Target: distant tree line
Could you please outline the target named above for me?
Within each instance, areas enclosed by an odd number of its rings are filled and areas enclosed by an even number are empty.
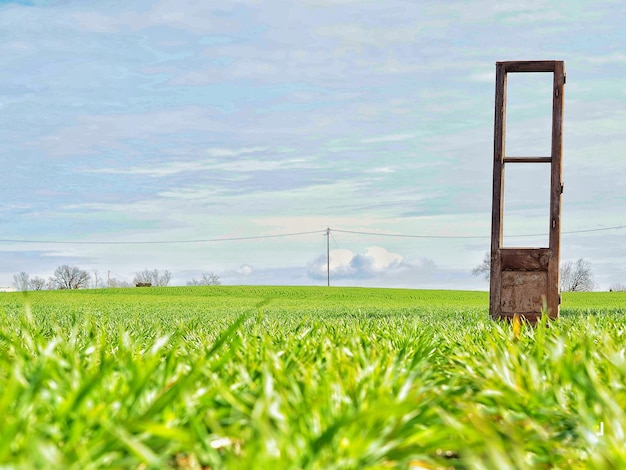
[[[203,286],[216,285],[220,285],[221,283],[219,276],[213,273],[202,273],[202,277],[198,280],[193,277],[191,281],[187,282],[187,286]]]
[[[160,287],[169,285],[171,274],[167,269],[161,274],[158,269],[150,270],[146,270],[136,273],[136,275],[133,282],[136,287],[148,287],[152,286],[156,287]]]
[[[63,265],[56,268],[53,275],[47,280],[39,277],[30,278],[28,274],[24,272],[14,275],[14,280],[13,285],[16,289],[21,291],[34,290],[76,289],[89,287],[89,282],[91,278],[89,273],[75,266]]]
[[[137,272],[132,283],[111,278],[103,279],[99,272],[95,269],[90,273],[76,266],[63,265],[56,268],[52,276],[46,279],[37,276],[31,277],[25,272],[13,275],[13,287],[19,291],[56,290],[115,287],[153,287],[168,286],[171,279],[171,273],[167,270],[161,272],[157,269]],[[193,286],[221,285],[219,276],[213,273],[203,273],[200,280],[193,279],[186,285]]]

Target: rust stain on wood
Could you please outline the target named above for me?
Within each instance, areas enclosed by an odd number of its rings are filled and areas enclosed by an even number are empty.
[[[501,312],[513,314],[518,313],[534,313],[538,314],[541,312],[548,288],[548,276],[547,272],[530,271],[504,271],[502,275]]]

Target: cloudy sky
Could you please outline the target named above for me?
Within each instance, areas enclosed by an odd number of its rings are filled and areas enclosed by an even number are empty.
[[[208,271],[219,275],[224,284],[326,284],[326,228],[331,227],[331,282],[336,285],[487,289],[487,283],[469,274],[489,250],[495,62],[501,60],[559,59],[566,63],[562,258],[590,260],[599,289],[626,282],[626,158],[626,51],[626,3],[619,1],[331,0],[115,1],[0,1],[0,199],[0,285],[10,285],[16,272],[48,277],[59,264],[72,264],[129,282],[141,269],[169,269],[177,285]],[[509,78],[509,154],[548,155],[551,75],[523,75]],[[542,246],[547,238],[547,167],[538,166],[507,172],[505,232],[507,246]]]

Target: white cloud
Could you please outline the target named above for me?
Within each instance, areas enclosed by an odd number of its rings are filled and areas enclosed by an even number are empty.
[[[495,84],[495,66],[493,70],[481,72],[474,73],[469,77],[472,81],[480,83],[486,83]]]
[[[336,249],[329,252],[330,261],[326,263],[324,267],[330,266],[330,272],[335,276],[349,276],[354,275],[355,271],[354,267],[351,265],[355,255],[348,249]]]
[[[232,149],[221,148],[217,149],[210,149],[206,152],[211,156],[216,158],[181,161],[154,161],[145,166],[125,166],[92,168],[81,170],[83,173],[100,174],[135,175],[156,178],[168,177],[184,173],[194,173],[221,170],[233,173],[242,172],[270,171],[292,169],[317,168],[318,166],[312,163],[311,158],[260,159],[247,157],[237,158],[269,150],[265,147],[256,147],[254,148]],[[189,188],[177,188],[177,190],[187,191]],[[234,176],[229,179],[236,179]],[[172,157],[176,157],[175,153]]]
[[[146,176],[156,178],[172,176],[181,173],[202,171],[206,169],[204,162],[169,162],[167,163],[156,164],[148,167],[108,168],[102,168],[88,169],[83,171],[84,173],[103,174],[138,175]]]
[[[378,168],[374,168],[366,171],[367,173],[378,174],[386,174],[395,173],[396,171],[395,169],[388,167],[382,167]]]
[[[330,250],[330,280],[332,285],[352,285],[390,287],[435,288],[443,283],[450,283],[448,288],[456,288],[460,285],[472,286],[479,289],[485,289],[484,285],[471,278],[470,269],[463,271],[438,267],[433,260],[426,258],[420,258],[408,261],[401,255],[379,246],[371,246],[358,253],[345,249]],[[322,255],[308,264],[308,278],[315,281],[325,282],[327,277],[327,270],[326,255]]]
[[[239,280],[240,281],[250,277],[256,272],[253,266],[249,264],[242,264],[238,269],[234,269],[228,270],[221,274],[221,276],[230,281],[235,281]]]
[[[253,270],[254,270],[252,266],[247,264],[245,264],[241,266],[238,272],[242,275],[247,276],[251,274],[252,274]]]
[[[310,276],[317,279],[326,277],[329,265],[330,263],[330,275],[334,278],[368,278],[383,274],[389,271],[403,267],[403,257],[396,253],[392,253],[381,247],[373,246],[367,248],[364,253],[356,254],[348,249],[335,249],[330,251],[330,262],[329,264],[324,254],[309,264],[308,271]]]
[[[306,159],[299,159],[272,160],[259,160],[255,159],[235,160],[213,164],[212,169],[218,169],[231,172],[245,172],[266,171],[270,171],[290,169],[306,169],[319,168],[319,165],[316,165]]]
[[[362,261],[361,262],[366,269],[376,272],[382,272],[394,267],[399,266],[403,261],[403,257],[400,255],[395,253],[391,253],[384,248],[375,246],[367,248],[365,253],[361,257]]]

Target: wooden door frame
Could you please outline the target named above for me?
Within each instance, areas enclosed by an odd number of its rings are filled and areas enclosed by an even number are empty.
[[[495,115],[494,122],[494,151],[490,280],[490,316],[495,319],[511,317],[510,312],[502,312],[502,289],[503,255],[509,259],[517,257],[519,264],[524,265],[529,269],[544,269],[547,262],[547,292],[545,292],[545,302],[550,318],[558,318],[560,301],[560,248],[561,196],[563,191],[562,176],[562,149],[564,86],[566,79],[564,61],[507,61],[496,63]],[[503,247],[504,170],[505,164],[538,163],[551,165],[549,247],[508,249]],[[551,156],[507,156],[505,152],[507,73],[537,73],[553,73]],[[540,317],[541,311],[535,313],[523,312],[529,321],[533,321]],[[543,260],[533,264],[532,259]]]

